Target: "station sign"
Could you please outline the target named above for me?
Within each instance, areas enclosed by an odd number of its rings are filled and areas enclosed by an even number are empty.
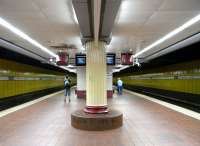
[[[126,53],[121,53],[121,64],[124,65],[132,65],[133,63],[133,59],[131,59],[132,57],[132,53],[128,53],[130,52]]]

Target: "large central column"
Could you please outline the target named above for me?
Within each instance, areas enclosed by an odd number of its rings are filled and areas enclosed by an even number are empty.
[[[87,60],[86,67],[86,93],[86,107],[84,110],[85,112],[90,113],[104,113],[108,112],[107,107],[106,85],[106,60],[105,43],[103,42],[90,42],[86,43]]]
[[[87,58],[86,65],[86,106],[84,110],[77,110],[71,114],[71,125],[76,128],[86,130],[96,131],[113,129],[122,126],[123,121],[123,117],[122,113],[116,110],[110,109],[108,113],[107,103],[106,88],[107,87],[106,80],[106,62],[105,43],[103,42],[87,42],[86,45]]]

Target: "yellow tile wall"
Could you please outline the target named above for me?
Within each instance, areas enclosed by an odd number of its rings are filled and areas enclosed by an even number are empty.
[[[32,77],[30,78],[43,77],[52,77],[51,79],[45,80],[0,80],[0,99],[22,94],[40,90],[45,89],[56,87],[63,86],[63,84],[64,74],[59,72],[48,70],[31,66],[32,65],[27,65],[3,59],[0,59],[0,77],[8,76],[17,77],[23,77],[27,78]],[[72,79],[72,83],[75,83],[76,81],[75,77],[71,77]],[[60,80],[56,80],[53,78],[58,77],[60,78]]]
[[[200,78],[200,60],[190,62],[177,64],[160,68],[147,70],[148,71],[143,71],[140,73],[132,73],[124,74],[120,76],[114,78],[114,83],[116,83],[116,79],[119,77],[122,79],[125,85],[135,85],[139,86],[148,87],[154,88],[167,90],[174,91],[189,93],[196,94],[200,94],[200,79],[138,79],[134,79],[130,77],[138,77],[146,75],[150,75],[151,77],[151,74],[161,73],[164,75],[159,75],[159,77],[169,77],[179,76],[177,77],[184,76],[191,76],[189,77],[195,76],[199,76]],[[152,77],[154,77],[153,74]]]

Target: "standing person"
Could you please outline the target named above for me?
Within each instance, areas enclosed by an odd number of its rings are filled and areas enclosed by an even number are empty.
[[[65,95],[64,102],[66,102],[67,97],[69,102],[70,102],[70,89],[71,81],[69,77],[67,75],[64,80],[64,84],[65,94],[64,92]]]
[[[121,95],[122,95],[123,83],[123,82],[119,77],[117,83],[118,94]]]

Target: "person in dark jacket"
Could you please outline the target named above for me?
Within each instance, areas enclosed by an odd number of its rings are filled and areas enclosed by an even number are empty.
[[[65,95],[64,101],[65,103],[68,97],[68,99],[69,103],[70,101],[70,95],[71,81],[70,79],[67,75],[64,80],[64,90],[65,88],[64,92],[65,91],[64,95]]]

